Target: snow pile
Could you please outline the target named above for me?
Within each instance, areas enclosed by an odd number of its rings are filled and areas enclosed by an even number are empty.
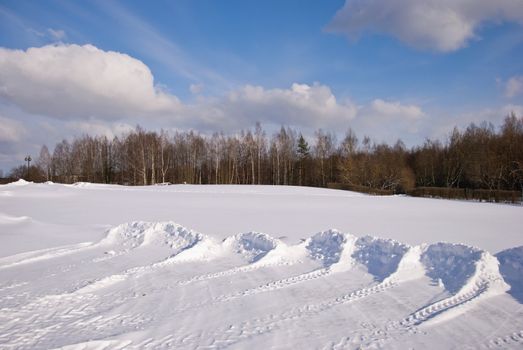
[[[217,243],[212,239],[206,236],[202,236],[202,237],[199,241],[188,247],[186,247],[191,249],[184,249],[177,254],[169,259],[169,262],[185,262],[204,261],[208,261],[220,256],[223,252],[222,246]]]
[[[423,250],[423,246],[415,246],[409,248],[404,254],[399,262],[396,270],[382,281],[384,283],[392,283],[400,281],[404,282],[417,279],[423,277],[426,273],[424,266],[420,263],[421,255]]]
[[[0,213],[0,225],[7,224],[5,225],[13,224],[17,224],[25,222],[31,221],[31,218],[27,216],[13,216],[2,213]]]
[[[499,267],[499,261],[492,255],[488,252],[482,251],[480,259],[475,264],[475,270],[473,275],[462,288],[459,293],[470,293],[479,290],[486,293],[484,294],[495,295],[506,292],[510,288],[501,275]]]
[[[311,258],[322,263],[324,267],[328,267],[339,262],[343,252],[347,239],[346,235],[336,230],[329,230],[327,231],[319,232],[306,241],[306,249],[310,258]]]
[[[505,281],[509,284],[511,288],[509,292],[513,297],[521,303],[523,303],[523,246],[520,246],[502,251],[495,256],[498,258],[500,265],[500,271]]]
[[[9,183],[3,186],[15,187],[28,186],[26,185],[33,184],[33,182],[29,182],[23,179],[20,179],[14,182]]]
[[[76,182],[71,185],[71,186],[81,188],[87,188],[94,187],[92,186],[96,184],[94,184],[87,182]]]
[[[393,240],[377,238],[369,236],[365,236],[356,240],[354,253],[352,254],[352,258],[357,262],[365,266],[370,274],[374,276],[376,280],[381,281],[388,277],[398,270],[399,263],[410,248],[406,245]]]
[[[496,258],[489,253],[475,248],[466,246],[462,244],[438,243],[427,246],[421,256],[421,261],[426,270],[426,274],[449,292],[451,296],[435,302],[419,309],[401,323],[405,326],[410,326],[422,324],[426,327],[450,320],[473,308],[479,300],[505,293],[508,288],[499,271],[499,264]]]
[[[224,247],[229,249],[243,256],[250,264],[258,261],[264,257],[278,246],[283,244],[282,242],[264,233],[253,232],[249,232],[236,235],[225,239],[223,243]]]
[[[482,257],[482,251],[478,249],[461,244],[439,243],[428,246],[421,256],[421,263],[425,266],[427,275],[435,282],[444,286],[446,290],[453,294],[459,291],[473,275],[475,272],[477,263]]]
[[[107,237],[100,242],[101,245],[107,245],[121,247],[127,250],[149,245],[166,246],[173,250],[175,254],[193,246],[205,237],[199,233],[195,232],[173,222],[160,222],[156,223],[137,221],[136,222],[126,223],[109,230]]]

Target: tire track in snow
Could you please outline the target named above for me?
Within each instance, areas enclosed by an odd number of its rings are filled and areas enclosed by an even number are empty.
[[[54,341],[62,339],[90,340],[99,337],[106,337],[140,329],[152,320],[150,316],[139,314],[130,314],[120,313],[110,316],[105,316],[129,301],[139,297],[136,293],[131,299],[127,296],[110,295],[102,298],[92,294],[72,295],[68,297],[60,296],[48,296],[41,298],[38,302],[25,305],[16,310],[0,310],[0,349],[31,349],[37,347],[47,347],[42,345],[47,341]]]
[[[490,254],[472,249],[464,254],[467,256],[474,254],[475,258],[471,275],[465,275],[464,283],[458,291],[452,296],[425,306],[413,312],[402,320],[389,322],[386,326],[377,330],[370,334],[373,340],[365,344],[367,346],[383,346],[383,343],[396,337],[400,337],[413,332],[417,332],[420,327],[427,327],[438,323],[447,321],[464,313],[475,305],[479,300],[504,293],[505,293],[509,286],[503,280],[499,272],[497,260]],[[428,253],[436,251],[436,258],[432,257],[438,264],[442,261],[446,263],[454,260],[449,260],[447,255],[441,256],[441,246],[463,249],[463,246],[447,244],[435,244],[428,247],[422,255],[422,260],[427,257]],[[441,266],[431,266],[433,271],[441,270]],[[443,257],[441,261],[437,260]],[[435,262],[431,261],[429,265]]]
[[[406,334],[412,332],[416,332],[418,327],[443,316],[452,317],[461,313],[454,310],[465,306],[481,297],[498,294],[505,291],[506,287],[496,271],[492,270],[492,258],[489,254],[483,253],[480,260],[476,262],[475,273],[459,292],[452,296],[431,304],[414,312],[403,320],[390,322],[383,328],[377,329],[370,333],[371,339],[380,338],[369,343],[374,345],[390,338],[389,334]],[[285,315],[281,315],[276,320],[256,326],[253,330],[247,331],[242,328],[232,341],[234,343],[254,334],[262,334],[271,331],[277,327],[278,323],[301,318],[307,316],[311,316],[340,304],[348,303],[376,293],[382,292],[396,286],[404,281],[420,275],[423,270],[416,266],[421,254],[421,247],[411,248],[411,254],[404,260],[410,267],[398,266],[398,270],[383,282],[373,287],[361,289],[337,298],[333,301],[305,307],[305,309],[298,309]],[[218,342],[218,347],[231,341],[231,337]],[[414,273],[410,278],[406,277],[405,272],[410,268]],[[273,314],[268,319],[274,319]],[[342,343],[337,346],[342,347]],[[362,333],[357,335],[361,337]]]
[[[186,346],[199,348],[203,341],[202,337],[208,337],[212,339],[211,343],[204,348],[219,348],[233,344],[250,337],[266,333],[284,326],[286,323],[307,317],[311,317],[337,306],[357,301],[371,295],[384,292],[396,286],[401,282],[414,278],[419,275],[419,262],[420,248],[412,248],[404,250],[402,257],[396,266],[396,270],[390,273],[388,277],[381,275],[376,278],[383,277],[383,281],[373,286],[359,289],[321,303],[311,304],[293,308],[283,313],[274,314],[218,329],[211,334],[196,333],[170,337],[168,342],[176,347]],[[313,248],[314,255],[322,260],[331,262],[328,267],[267,283],[257,287],[234,293],[222,295],[202,303],[190,305],[178,311],[181,312],[191,310],[260,293],[275,291],[292,286],[298,283],[314,280],[327,276],[334,272],[343,271],[353,266],[353,262],[348,253],[353,253],[353,246],[343,252],[346,240],[343,236],[333,230],[316,235]],[[366,237],[362,242],[361,247],[367,248],[367,244],[371,249],[383,244],[384,240],[370,240]],[[151,347],[164,348],[167,344],[157,343],[151,343]],[[326,242],[330,249],[325,250],[322,244]],[[346,261],[338,262],[343,253]],[[393,250],[397,247],[396,243],[391,243]]]
[[[229,277],[238,274],[247,272],[251,272],[259,269],[266,268],[276,267],[281,266],[288,266],[294,264],[291,262],[287,262],[283,261],[279,263],[258,263],[236,267],[229,269],[217,272],[198,275],[184,280],[179,281],[178,284],[182,286],[187,285],[198,282],[225,277]]]
[[[199,303],[187,305],[187,306],[178,310],[178,311],[183,312],[203,307],[216,305],[216,304],[230,301],[245,297],[262,293],[271,292],[290,287],[300,283],[302,283],[318,279],[333,274],[332,270],[329,268],[321,268],[305,273],[269,282],[263,284],[256,287],[246,289],[233,293],[223,294],[206,301]]]
[[[78,244],[46,249],[33,251],[19,254],[12,256],[7,257],[0,259],[0,262],[6,262],[0,265],[0,270],[7,269],[13,267],[42,261],[61,257],[87,250],[92,249],[98,245],[90,242],[86,242]]]
[[[222,327],[209,332],[195,332],[184,334],[183,328],[158,340],[148,338],[129,348],[149,347],[156,348],[190,347],[221,348],[235,344],[247,339],[287,327],[290,322],[314,317],[335,307],[356,302],[373,295],[385,292],[420,274],[420,261],[421,247],[407,248],[403,245],[370,238],[358,240],[355,251],[345,250],[346,239],[341,235],[330,232],[320,235],[306,247],[313,258],[324,263],[323,267],[312,271],[276,280],[243,290],[231,292],[174,310],[174,314],[227,302],[262,293],[268,293],[326,277],[348,266],[335,265],[345,253],[344,265],[352,257],[372,274],[379,283],[361,288],[331,299],[305,305],[296,306],[284,311]],[[0,309],[0,348],[32,348],[65,338],[73,339],[77,342],[108,338],[143,329],[152,323],[154,316],[138,313],[114,312],[122,306],[132,310],[136,304],[133,300],[140,296],[121,289],[100,297],[92,292],[132,276],[138,276],[145,271],[155,271],[159,267],[168,266],[176,261],[168,259],[163,261],[134,268],[100,279],[75,292],[41,297],[20,307]],[[416,331],[420,327],[446,320],[465,311],[477,300],[504,291],[499,275],[485,259],[485,254],[473,249],[462,254],[468,261],[461,275],[447,272],[447,265],[440,263],[451,261],[452,265],[459,265],[459,261],[448,260],[448,254],[460,255],[459,251],[444,252],[448,246],[433,248],[428,264],[432,269],[421,273],[439,280],[447,289],[460,287],[459,291],[447,298],[425,306],[411,313],[404,319],[387,323],[381,328],[376,327],[353,331],[351,336],[328,344],[332,348],[342,348],[349,345],[355,339],[366,346],[381,346],[388,341]],[[274,258],[265,263],[263,255],[259,260],[251,261],[251,265],[235,267],[228,270],[200,275],[148,290],[148,294],[162,293],[169,298],[168,290],[172,290],[191,283],[232,276],[238,273],[253,271],[262,267],[287,265],[289,263],[275,263]],[[243,249],[254,247],[255,257],[259,256],[259,244],[251,238],[259,239],[261,235],[251,234]],[[493,344],[500,343],[519,342],[520,332],[496,339]],[[474,274],[471,278],[468,269],[474,265]],[[192,249],[196,245],[189,245],[185,251]],[[481,259],[476,262],[475,257],[481,255]]]
[[[513,332],[504,336],[494,338],[489,340],[483,344],[480,345],[480,348],[485,349],[505,349],[510,348],[519,349],[523,347],[523,330],[519,331]]]
[[[288,323],[292,322],[308,317],[313,317],[334,307],[358,301],[372,295],[382,293],[392,288],[395,288],[399,283],[388,281],[377,284],[374,286],[355,290],[348,293],[321,303],[304,305],[299,307],[295,307],[285,312],[275,314],[271,314],[260,318],[256,318],[233,325],[222,327],[209,334],[201,332],[186,334],[173,335],[162,342],[158,341],[150,343],[151,348],[188,347],[198,349],[220,349],[240,342],[254,336],[265,334],[283,327]],[[211,339],[211,343],[204,345],[205,339]],[[317,273],[317,278],[325,275],[313,270]]]
[[[107,231],[107,236],[99,242],[94,244],[88,243],[63,248],[42,250],[43,254],[32,257],[33,253],[23,253],[21,261],[13,262],[16,265],[77,253],[86,249],[104,248],[106,256],[84,259],[74,265],[69,263],[65,269],[61,264],[59,272],[48,275],[50,277],[58,275],[71,270],[78,266],[87,266],[91,263],[100,263],[122,255],[131,253],[137,249],[142,249],[152,245],[157,246],[169,246],[171,250],[171,256],[159,262],[126,269],[122,272],[99,278],[91,278],[76,283],[73,289],[59,294],[53,294],[54,297],[70,295],[76,293],[91,293],[97,290],[122,281],[133,276],[137,276],[167,265],[191,260],[191,257],[185,256],[183,261],[177,261],[176,258],[186,251],[197,247],[196,258],[202,258],[214,247],[213,242],[202,235],[171,222],[159,223],[135,222],[117,226]],[[0,304],[4,307],[8,306],[13,307],[23,303],[30,303],[30,296],[24,292],[9,296],[9,302]],[[38,296],[32,302],[38,302],[42,296]],[[118,251],[111,250],[113,248]]]
[[[358,301],[372,295],[381,293],[397,286],[397,283],[385,282],[372,287],[359,289],[327,301],[322,303],[305,305],[280,314],[272,314],[266,317],[243,323],[238,327],[232,326],[225,330],[224,334],[227,335],[221,340],[216,332],[211,348],[220,348],[234,344],[254,336],[264,334],[283,327],[287,322],[294,322],[301,319],[315,316],[332,308]]]
[[[484,252],[475,252],[477,259],[473,265],[473,273],[466,280],[459,290],[452,296],[424,307],[411,314],[401,322],[402,326],[408,328],[408,327],[433,324],[444,321],[457,316],[467,311],[468,307],[473,307],[477,300],[504,293],[510,288],[504,281],[500,274],[497,259],[488,253]]]
[[[489,285],[486,283],[476,286],[472,291],[465,293],[461,293],[434,303],[424,307],[411,314],[400,322],[403,327],[408,328],[415,326],[419,326],[434,318],[443,314],[444,313],[466,305],[483,295],[488,291]]]

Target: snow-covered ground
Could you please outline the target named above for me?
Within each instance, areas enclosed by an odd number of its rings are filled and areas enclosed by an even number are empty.
[[[309,188],[261,186],[166,186],[132,187],[85,184],[68,185],[19,183],[0,186],[0,349],[121,349],[313,348],[326,349],[359,348],[470,348],[522,348],[523,337],[523,206],[403,197],[376,197],[341,191]]]

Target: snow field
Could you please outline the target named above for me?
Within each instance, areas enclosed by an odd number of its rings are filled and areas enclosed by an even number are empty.
[[[17,183],[0,189],[11,194],[0,198],[0,244],[5,243],[0,259],[0,349],[246,349],[288,348],[341,349],[379,348],[393,349],[416,348],[467,348],[471,349],[520,348],[523,344],[523,247],[509,247],[491,255],[483,232],[475,242],[471,232],[463,235],[468,244],[441,242],[433,239],[419,245],[411,232],[408,241],[364,235],[329,229],[310,235],[293,232],[281,210],[280,201],[292,202],[290,213],[302,202],[319,200],[322,204],[345,202],[353,210],[352,201],[376,201],[378,206],[392,199],[316,189],[258,187],[190,186],[133,189],[85,184],[72,186]],[[238,208],[237,201],[248,211],[265,204],[264,198],[269,198],[276,208],[262,213],[264,224],[280,224],[277,234],[251,230],[262,226],[253,225],[245,233],[224,235],[188,228],[173,221],[155,219],[159,208],[167,208],[171,217],[186,216],[179,203],[184,203],[193,209],[210,202],[216,196],[223,197],[222,220],[212,221],[206,211],[194,216],[194,224],[215,225],[217,230],[229,228],[227,212]],[[93,206],[88,219],[77,219],[69,209],[83,199],[91,203],[118,201],[123,209],[114,211],[117,220],[127,216],[121,211],[132,210],[129,198],[136,198],[133,205],[141,205],[153,198],[164,204],[142,214],[155,220],[124,220],[116,224],[107,224],[104,204]],[[493,221],[506,217],[505,211],[520,213],[520,208],[477,203],[458,203],[472,218],[486,206],[492,209]],[[397,199],[409,216],[420,211],[419,205],[446,206],[448,201],[415,201],[402,197]],[[514,215],[506,228],[517,227],[520,216]],[[466,222],[462,225],[481,229],[478,224]],[[242,226],[248,224],[246,218],[238,218]]]
[[[46,250],[4,259],[0,269],[4,276],[16,277],[15,272],[35,268],[47,275],[33,281],[12,281],[1,286],[0,343],[3,348],[45,348],[82,343],[76,348],[140,348],[148,344],[149,348],[198,347],[204,344],[216,348],[242,344],[258,337],[265,339],[269,333],[282,333],[290,324],[318,318],[353,304],[362,307],[378,295],[388,295],[393,288],[405,294],[412,285],[432,296],[430,301],[418,301],[415,308],[406,308],[399,313],[405,317],[385,322],[381,330],[373,328],[372,337],[363,336],[367,331],[359,330],[359,341],[340,344],[349,348],[355,344],[382,345],[399,337],[451,320],[481,305],[482,300],[500,295],[509,289],[499,271],[498,260],[487,252],[463,245],[443,243],[410,247],[397,241],[366,236],[360,238],[334,230],[317,233],[298,245],[290,246],[266,234],[250,232],[229,237],[220,242],[171,222],[133,222],[120,225],[109,230],[106,237],[94,244]],[[207,309],[217,309],[231,310],[241,320],[245,315],[250,319],[220,327],[219,332],[203,325],[206,332],[171,335],[169,331],[160,338],[141,339],[148,329],[175,323]],[[242,305],[255,302],[252,298],[263,294],[275,297],[283,291],[307,299],[307,293],[327,279],[339,287],[312,302],[273,305],[277,312],[258,317],[242,312]],[[79,286],[63,290],[71,276],[55,273],[56,269],[74,273],[83,278],[92,273],[88,268],[98,264],[108,264],[110,260],[123,260],[110,263],[114,273],[107,275],[107,269],[98,269],[96,278],[81,281]],[[62,293],[28,296],[29,292],[16,294],[31,285],[30,291],[40,284],[45,291],[51,278]],[[185,265],[215,272],[187,277],[194,270]],[[133,260],[149,263],[124,269]],[[345,287],[338,284],[348,278],[354,280]],[[263,315],[264,301],[256,306]]]

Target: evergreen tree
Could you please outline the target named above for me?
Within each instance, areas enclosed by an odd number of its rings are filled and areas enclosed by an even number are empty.
[[[305,163],[310,154],[310,148],[307,142],[304,138],[301,132],[298,141],[297,150],[299,163],[298,184],[300,186],[304,185],[306,183],[304,174],[304,169],[306,168]]]
[[[310,154],[310,148],[307,142],[304,138],[302,134],[300,134],[298,141],[298,148],[297,150],[299,159],[302,160],[303,160],[309,156]]]

